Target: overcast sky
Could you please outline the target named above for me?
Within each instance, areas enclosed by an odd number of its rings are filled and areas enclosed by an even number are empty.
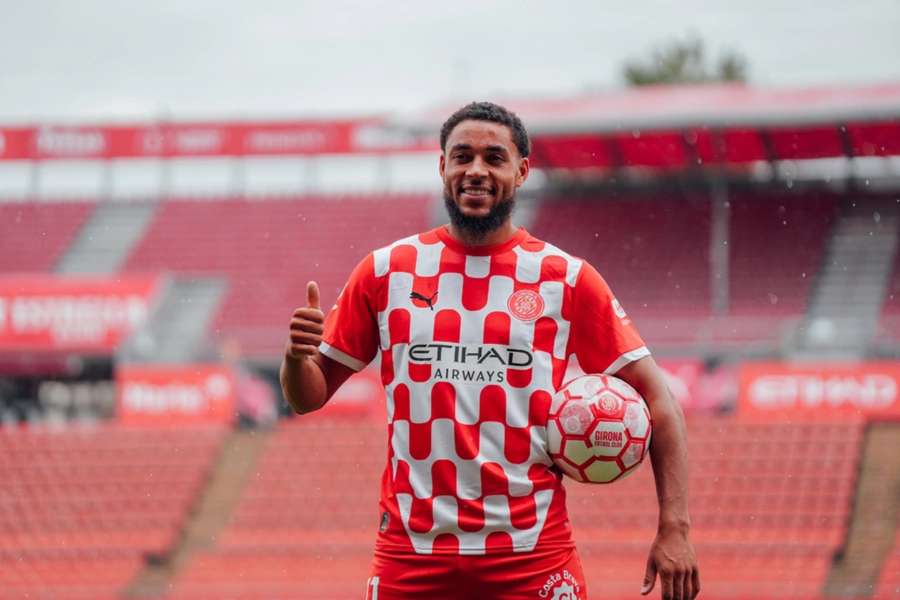
[[[351,114],[400,114],[447,101],[577,93],[583,90],[622,87],[621,66],[625,58],[645,56],[656,43],[693,33],[706,40],[711,50],[735,49],[749,59],[751,83],[762,86],[854,84],[900,81],[900,0],[788,0],[572,1],[343,2],[183,0],[2,0],[0,27],[0,123],[46,120],[144,120],[163,115],[178,118],[253,118]]]

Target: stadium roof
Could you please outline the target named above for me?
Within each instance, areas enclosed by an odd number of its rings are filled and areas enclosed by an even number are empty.
[[[656,86],[566,98],[526,100],[495,100],[518,113],[532,134],[534,164],[548,168],[582,169],[632,167],[677,170],[712,164],[840,157],[900,155],[900,83],[858,87],[830,87],[787,89],[760,89],[734,84],[679,86]],[[445,118],[460,106],[456,104],[426,111],[396,124],[413,132],[436,131]]]
[[[695,127],[804,125],[894,119],[900,119],[900,82],[860,87],[829,87],[778,89],[755,88],[740,84],[718,84],[679,86],[650,86],[619,91],[590,93],[578,96],[540,99],[499,99],[493,100],[515,111],[533,134],[612,132],[635,129],[679,129]],[[461,104],[452,104],[431,109],[398,122],[415,130],[434,131]]]

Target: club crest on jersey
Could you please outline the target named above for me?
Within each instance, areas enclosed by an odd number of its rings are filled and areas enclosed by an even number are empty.
[[[534,321],[543,314],[545,306],[543,298],[536,292],[532,290],[525,289],[512,293],[508,300],[507,305],[509,312],[518,319],[522,321]]]

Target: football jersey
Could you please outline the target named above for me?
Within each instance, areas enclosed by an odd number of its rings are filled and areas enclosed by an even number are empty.
[[[492,246],[464,246],[442,227],[392,243],[369,254],[354,270],[326,320],[320,353],[358,371],[380,354],[382,379],[387,398],[388,462],[382,478],[380,505],[382,513],[375,551],[464,554],[520,552],[573,546],[560,473],[549,458],[545,431],[552,394],[561,386],[569,358],[575,354],[585,372],[614,373],[626,364],[649,354],[637,331],[601,276],[590,265],[519,229],[508,242]]]

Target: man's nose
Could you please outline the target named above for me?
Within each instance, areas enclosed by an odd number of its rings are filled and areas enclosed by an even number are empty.
[[[487,170],[485,161],[479,157],[476,157],[470,162],[466,171],[466,176],[474,178],[487,177]]]

